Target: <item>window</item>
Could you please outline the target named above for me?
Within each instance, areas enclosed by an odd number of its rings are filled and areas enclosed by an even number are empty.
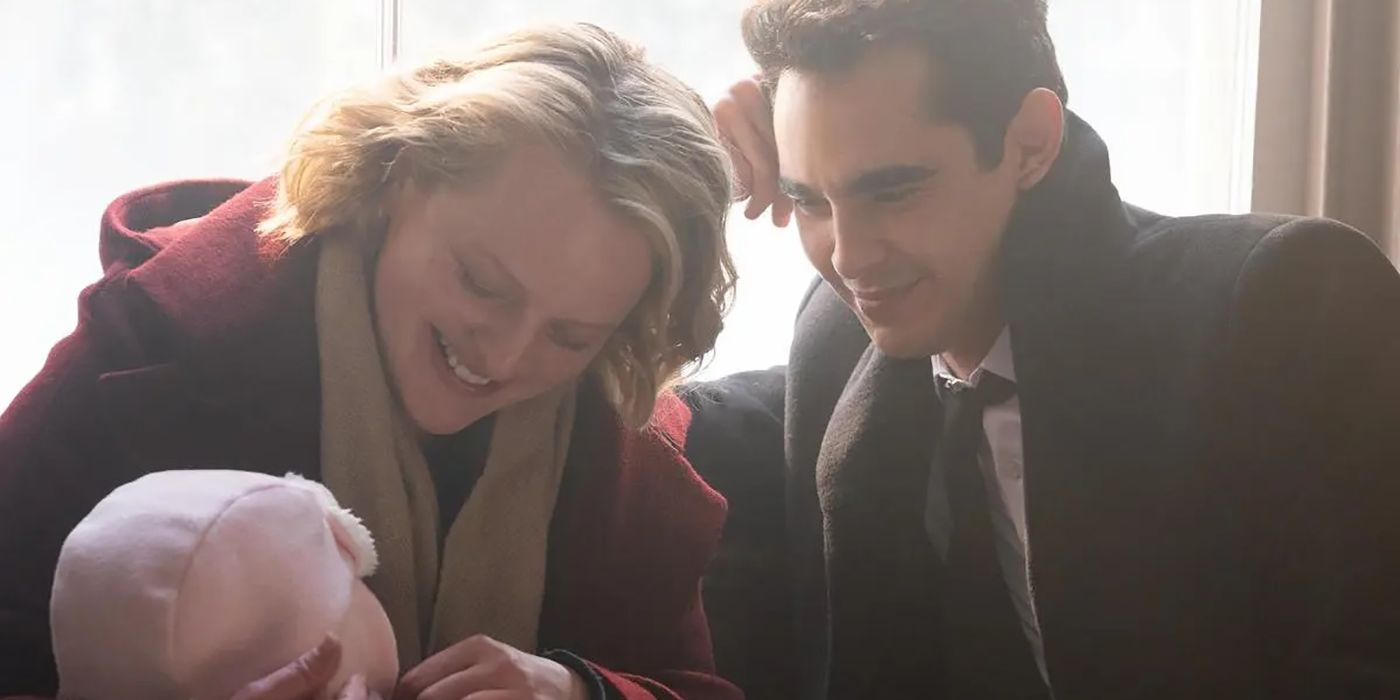
[[[1116,184],[1125,200],[1172,215],[1249,211],[1250,201],[1259,0],[1050,0],[1050,28],[1070,92],[1070,107],[1092,124],[1108,144]]]
[[[57,0],[8,5],[0,30],[0,93],[8,96],[0,120],[5,138],[0,150],[0,199],[6,213],[0,236],[0,311],[7,334],[0,356],[0,405],[5,405],[41,367],[50,347],[75,327],[78,292],[100,276],[97,248],[99,218],[107,203],[124,191],[166,180],[205,177],[261,177],[270,173],[277,151],[312,99],[327,91],[373,74],[378,69],[379,7],[377,0],[252,0],[197,2],[162,0],[98,3]]]
[[[197,3],[143,0],[114,5],[55,0],[19,4],[0,26],[0,93],[12,97],[0,118],[7,136],[0,159],[0,191],[8,214],[0,238],[0,311],[10,335],[0,356],[0,405],[4,405],[41,366],[50,346],[74,326],[77,293],[97,277],[97,221],[104,205],[123,191],[162,180],[195,177],[259,177],[270,173],[278,150],[300,116],[318,95],[374,74],[386,52],[410,61],[532,21],[589,20],[644,43],[654,58],[713,100],[737,77],[753,72],[736,29],[745,0],[211,0]],[[1076,110],[1093,124],[1109,143],[1120,188],[1128,200],[1174,214],[1247,209],[1258,0],[1051,0],[1051,23]],[[793,232],[746,220],[736,211],[729,235],[741,278],[736,305],[705,377],[785,362],[793,312],[811,274]]]

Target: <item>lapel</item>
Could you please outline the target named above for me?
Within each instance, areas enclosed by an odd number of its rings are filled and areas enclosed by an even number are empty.
[[[915,687],[935,687],[940,627],[937,609],[940,564],[922,525],[932,444],[928,436],[935,434],[940,415],[927,360],[894,360],[868,348],[836,406],[824,438],[816,466],[816,483],[823,524],[831,634],[828,697],[872,697]]]
[[[1094,438],[1111,430],[1112,412],[1103,409],[1119,404],[1106,394],[1115,384],[1112,359],[1105,353],[1112,347],[1110,309],[1121,281],[1117,278],[1132,242],[1133,230],[1110,178],[1107,148],[1088,125],[1071,113],[1061,158],[1043,182],[1024,196],[1007,230],[1003,251],[1006,315],[1012,339],[1021,411],[1031,580],[1052,680],[1056,673],[1059,630],[1074,629],[1088,612],[1073,592],[1090,567],[1080,558],[1087,538],[1104,537],[1084,527],[1086,513],[1093,513],[1094,485],[1084,472],[1095,458]]]
[[[1163,381],[1144,360],[1153,343],[1137,335],[1129,274],[1136,230],[1110,180],[1107,148],[1088,125],[1072,115],[1063,155],[1044,183],[1025,195],[1007,232],[1003,253],[1006,314],[1011,333],[1021,408],[1031,580],[1052,684],[1063,694],[1113,687],[1115,694],[1133,695],[1170,676],[1171,650],[1159,646],[1182,622],[1178,579],[1169,562],[1183,563],[1169,536],[1149,531],[1170,501],[1154,488],[1168,458],[1154,438],[1172,401],[1164,401]],[[1084,665],[1090,655],[1097,659],[1091,668]]]
[[[132,369],[105,374],[97,379],[98,393],[127,461],[142,469],[211,466],[272,472],[296,471],[317,477],[320,399],[313,301],[315,245],[301,245],[280,252],[266,245],[254,230],[275,188],[271,180],[252,185],[191,183],[135,194],[109,210],[103,224],[104,258],[109,264],[131,266],[119,295],[96,295],[93,302],[117,305],[94,312],[108,324],[102,331],[131,337],[142,356],[131,359]],[[182,224],[174,220],[188,215],[202,217]]]

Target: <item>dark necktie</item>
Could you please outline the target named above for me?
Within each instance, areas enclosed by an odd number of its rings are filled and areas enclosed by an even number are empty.
[[[978,464],[978,454],[986,439],[983,427],[983,408],[1005,402],[1015,394],[1014,383],[985,371],[976,385],[941,376],[936,383],[945,414],[942,429],[935,451],[931,479],[942,478],[949,509],[949,531],[944,598],[945,654],[951,699],[968,700],[987,698],[1014,700],[1049,697],[1014,606],[1001,567],[985,481]]]

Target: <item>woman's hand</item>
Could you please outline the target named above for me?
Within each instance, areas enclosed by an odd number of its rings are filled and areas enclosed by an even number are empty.
[[[316,700],[325,696],[328,684],[336,674],[340,665],[342,654],[341,644],[336,638],[328,636],[322,643],[293,662],[246,686],[235,695],[232,700]],[[337,700],[371,700],[364,678],[360,676],[353,676],[337,696]]]
[[[773,224],[781,227],[787,224],[793,210],[793,202],[779,188],[778,160],[771,111],[767,100],[757,79],[751,78],[737,82],[714,106],[712,111],[722,139],[728,148],[734,165],[738,188],[736,193],[737,201],[749,200],[744,214],[750,219],[756,219],[771,206]]]
[[[393,700],[458,700],[465,698],[488,700],[588,700],[588,692],[581,678],[564,666],[553,661],[521,651],[483,635],[478,635],[457,644],[424,661],[406,674],[400,682]]]

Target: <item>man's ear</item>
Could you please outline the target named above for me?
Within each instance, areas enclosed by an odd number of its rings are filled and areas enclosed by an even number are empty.
[[[1019,110],[1008,126],[1006,137],[1005,152],[1017,171],[1017,184],[1024,191],[1039,183],[1049,171],[1059,156],[1063,142],[1065,117],[1065,109],[1058,96],[1052,90],[1037,87],[1026,95]]]

